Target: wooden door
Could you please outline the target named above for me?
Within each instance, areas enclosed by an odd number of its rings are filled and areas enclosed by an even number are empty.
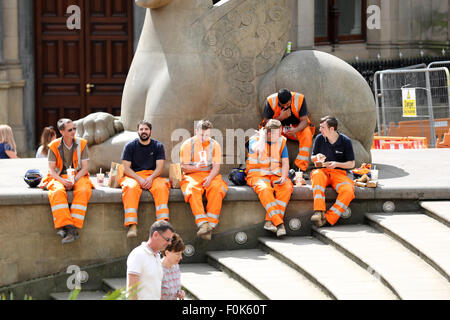
[[[125,0],[35,0],[36,80],[36,137],[38,141],[44,127],[50,125],[56,126],[57,120],[61,118],[80,119],[93,112],[103,111],[119,116],[122,93],[128,70],[131,64],[133,53],[133,1]],[[76,5],[80,8],[81,16],[81,29],[68,30],[67,21],[70,15],[65,12],[70,5]]]

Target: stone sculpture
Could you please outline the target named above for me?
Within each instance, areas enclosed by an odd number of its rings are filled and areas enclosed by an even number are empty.
[[[163,142],[166,148],[167,168],[181,142],[181,136],[171,135],[177,129],[184,128],[193,133],[193,121],[207,118],[225,135],[226,129],[256,129],[260,120],[264,98],[283,86],[305,94],[314,124],[318,127],[318,120],[324,115],[333,114],[339,117],[342,131],[353,139],[356,145],[358,160],[370,163],[370,145],[376,122],[375,105],[371,91],[363,78],[346,63],[330,55],[314,51],[294,52],[282,60],[288,39],[288,34],[291,24],[291,0],[223,0],[213,6],[212,0],[136,0],[137,5],[148,8],[140,40],[126,82],[123,94],[120,120],[104,113],[94,114],[77,121],[78,129],[77,134],[88,139],[90,146],[91,171],[109,167],[112,161],[119,161],[124,144],[135,137],[136,125],[141,118],[153,123],[152,136]],[[355,120],[355,115],[363,115],[361,119]],[[237,150],[242,158],[242,147]]]

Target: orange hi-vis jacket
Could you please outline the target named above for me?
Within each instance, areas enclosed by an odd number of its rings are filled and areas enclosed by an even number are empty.
[[[282,174],[281,155],[286,144],[287,139],[281,135],[277,142],[270,144],[266,142],[266,146],[265,151],[261,153],[257,152],[249,153],[247,163],[246,170],[247,178],[251,178],[257,176],[261,176],[272,175],[281,176]],[[250,137],[250,144],[258,142],[259,138],[257,135]]]
[[[202,143],[198,140],[199,139],[195,136],[185,142],[187,143],[182,146],[183,151],[190,144],[190,162],[185,161],[187,160],[185,153],[182,160],[181,161],[186,164],[193,165],[197,165],[200,161],[200,157],[199,155],[200,151],[203,151]],[[199,167],[198,171],[203,171],[207,172],[212,170],[214,160],[219,161],[221,154],[214,154],[214,148],[218,146],[217,142],[211,138],[209,142],[209,146],[207,148],[206,152],[207,158],[207,162],[206,166]]]
[[[223,199],[226,195],[228,188],[225,182],[220,174],[215,176],[208,187],[203,186],[204,179],[209,175],[214,163],[221,163],[221,149],[219,143],[212,139],[209,140],[209,144],[203,151],[203,145],[195,135],[194,137],[183,143],[180,150],[181,160],[182,164],[197,165],[200,161],[200,152],[206,151],[206,166],[198,167],[198,171],[184,175],[180,185],[186,203],[190,203],[191,209],[198,227],[207,222],[214,228],[218,225],[222,206]],[[206,211],[203,204],[202,197],[203,193],[206,193],[207,202]]]
[[[48,189],[48,195],[53,217],[54,225],[56,229],[61,228],[67,225],[73,225],[80,229],[83,227],[88,203],[92,193],[92,185],[88,173],[74,184],[73,191],[73,199],[72,204],[69,209],[66,191],[63,184],[51,177],[50,172],[43,182],[43,188]],[[56,156],[56,172],[64,178],[68,177],[65,174],[61,175],[63,168],[63,150],[62,137],[50,143],[49,147]],[[81,155],[87,144],[86,139],[75,138],[74,143],[74,150],[72,163],[75,170],[81,170]]]
[[[62,137],[53,141],[49,144],[49,148],[52,150],[56,157],[56,166],[55,170],[60,176],[63,169],[63,162],[61,154],[63,154],[62,147]],[[81,155],[87,144],[87,140],[81,138],[75,137],[74,142],[76,145],[73,155],[73,165],[74,169],[78,172],[81,168],[81,160],[80,162]],[[51,177],[50,172],[43,181],[43,186],[47,185],[50,181]]]
[[[291,109],[296,118],[300,120],[300,116],[299,115],[304,99],[304,95],[301,94],[296,92],[292,92],[291,91],[292,97]],[[274,117],[274,119],[278,117],[281,113],[281,109],[278,105],[278,95],[276,92],[267,98],[268,102],[274,113],[273,119]],[[311,125],[311,121],[310,121],[309,117],[307,117],[308,125]]]

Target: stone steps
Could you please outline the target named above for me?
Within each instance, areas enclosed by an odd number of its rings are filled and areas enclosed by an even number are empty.
[[[295,270],[273,256],[267,253],[257,249],[251,249],[247,250],[222,251],[212,252],[208,252],[208,262],[217,268],[231,275],[250,289],[262,299],[277,300],[328,300],[332,298],[328,295],[304,276]]]
[[[398,298],[376,278],[353,261],[341,253],[334,247],[326,244],[313,237],[290,237],[281,239],[264,238],[260,239],[263,246],[263,250],[267,251],[305,275],[312,281],[328,292],[331,297],[340,300],[393,300]]]
[[[418,203],[424,210],[425,208],[425,214],[426,214],[442,223],[448,227],[450,227],[450,201],[422,201]]]
[[[354,261],[365,268],[376,277],[401,299],[413,300],[416,299],[424,300],[433,299],[450,299],[450,283],[441,274],[415,254],[407,249],[401,244],[386,234],[382,233],[367,225],[352,225],[350,226],[339,226],[320,228],[320,229],[313,227],[314,235],[326,243],[331,244]]]
[[[260,299],[258,296],[240,283],[225,273],[216,269],[210,265],[206,264],[180,264],[181,278],[182,285],[187,293],[194,299],[205,300],[256,300]]]
[[[338,225],[333,227],[319,228],[313,227],[313,236],[275,238],[277,237],[263,237],[255,239],[259,248],[240,250],[212,251],[206,253],[206,263],[185,263],[180,265],[182,274],[182,285],[186,293],[186,300],[256,300],[260,299],[289,300],[326,300],[330,299],[347,300],[450,299],[450,283],[449,279],[450,261],[450,229],[438,220],[416,212],[394,213],[367,213],[365,222],[370,225]],[[76,300],[101,300],[106,293],[126,286],[126,278],[103,279],[101,290],[95,291],[82,291]],[[52,293],[52,299],[67,300],[69,293]],[[441,217],[443,206],[435,210]],[[423,208],[431,208],[425,204]]]
[[[423,259],[438,271],[450,282],[450,228],[426,215],[418,213],[396,213],[395,215],[389,214],[367,214],[370,225],[394,238]]]

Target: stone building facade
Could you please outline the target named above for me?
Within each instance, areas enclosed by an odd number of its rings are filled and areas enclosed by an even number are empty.
[[[293,50],[313,49],[327,52],[348,61],[375,59],[394,59],[402,56],[439,55],[450,49],[450,0],[291,0],[292,26],[289,36]],[[0,5],[0,123],[8,123],[13,129],[20,157],[33,156],[37,141],[36,118],[36,57],[34,1],[24,0],[1,0]],[[136,49],[146,10],[134,5],[133,14],[133,44]]]

